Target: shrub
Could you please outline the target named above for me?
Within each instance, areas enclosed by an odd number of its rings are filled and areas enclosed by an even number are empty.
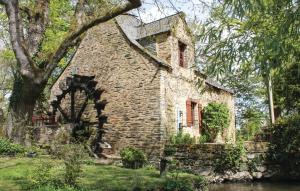
[[[122,159],[122,163],[125,168],[129,168],[134,169],[140,168],[144,166],[146,164],[147,160],[146,156],[143,151],[140,150],[132,147],[127,147],[123,149],[122,149],[120,153],[121,159]]]
[[[29,181],[30,183],[29,188],[31,189],[35,189],[48,185],[52,185],[56,184],[54,179],[52,177],[50,172],[53,167],[53,165],[47,161],[40,161],[29,177]]]
[[[167,145],[164,150],[164,155],[167,156],[171,156],[175,154],[176,152],[176,147],[175,147],[172,145]]]
[[[207,182],[205,178],[201,176],[190,177],[180,177],[177,175],[175,176],[167,177],[162,183],[162,184],[158,190],[169,191],[186,191],[203,190],[201,191],[207,190],[208,183]]]
[[[20,153],[24,153],[25,152],[25,148],[22,146],[18,144],[11,143],[10,141],[6,139],[0,138],[0,155],[15,155]]]
[[[280,119],[275,125],[272,130],[272,135],[271,137],[269,150],[268,159],[277,164],[281,166],[283,172],[300,172],[300,134],[300,114],[295,115]]]
[[[199,142],[200,144],[207,143],[209,140],[208,136],[204,134],[199,137]]]
[[[178,178],[166,178],[162,185],[162,187],[161,189],[165,191],[194,191],[192,181],[188,179]]]
[[[242,142],[241,142],[236,145],[227,145],[227,147],[221,152],[219,157],[216,159],[215,164],[215,171],[218,172],[222,172],[222,173],[228,170],[235,171],[237,171],[239,168],[242,162],[242,158],[244,157],[245,153],[245,149]]]
[[[184,133],[181,131],[177,134],[172,136],[170,140],[171,144],[178,144],[178,145],[182,144],[186,144],[190,145],[191,144],[195,144],[195,139],[190,136],[190,134]]]
[[[67,145],[62,145],[61,147],[57,148],[56,157],[63,160],[64,170],[59,176],[54,176],[50,173],[54,166],[53,164],[49,163],[49,161],[41,161],[33,172],[32,176],[30,176],[30,189],[41,190],[78,190],[77,180],[81,175],[82,169],[82,165],[85,160],[88,156],[83,146],[76,144],[69,144]],[[63,179],[61,178],[63,175]]]
[[[79,144],[67,144],[69,145],[64,145],[61,149],[61,157],[63,160],[65,169],[64,176],[64,184],[72,186],[76,185],[77,180],[81,175],[82,169],[82,165],[85,159],[89,157],[85,150],[83,146]]]
[[[225,104],[215,103],[217,102],[213,102],[211,103],[210,103],[204,108],[203,113],[203,120],[202,122],[204,127],[203,132],[207,137],[209,141],[214,141],[219,132],[223,132],[223,130],[229,127],[229,110]]]

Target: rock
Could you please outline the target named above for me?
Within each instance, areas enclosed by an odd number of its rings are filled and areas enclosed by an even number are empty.
[[[249,159],[254,159],[256,155],[254,154],[248,154],[247,157]]]
[[[262,178],[263,175],[262,172],[253,172],[252,174],[253,178],[258,179]]]
[[[249,181],[253,179],[251,175],[248,171],[241,171],[243,172],[238,172],[233,175],[229,177],[229,181],[241,182],[245,182],[244,181],[246,182]]]
[[[256,166],[256,170],[259,172],[264,172],[268,169],[264,166],[258,166],[257,168]]]
[[[263,177],[266,178],[270,178],[274,176],[275,173],[276,175],[276,172],[269,170],[267,172],[266,170],[263,174]]]
[[[206,176],[213,174],[213,169],[211,168],[204,168],[200,170],[199,171],[199,175]]]

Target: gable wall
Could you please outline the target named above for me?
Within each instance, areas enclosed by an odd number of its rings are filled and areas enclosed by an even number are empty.
[[[114,21],[109,21],[90,30],[84,39],[79,48],[71,63],[60,77],[52,89],[52,95],[59,94],[58,82],[70,75],[73,68],[78,68],[78,74],[83,75],[96,75],[97,86],[105,90],[103,98],[109,102],[105,109],[104,114],[108,116],[108,122],[104,127],[108,129],[108,133],[104,135],[106,141],[112,145],[114,150],[117,151],[124,147],[129,145],[141,148],[147,148],[149,153],[159,151],[161,141],[160,102],[159,98],[160,94],[160,68],[147,57],[134,47],[130,45]]]
[[[220,143],[226,140],[235,141],[235,125],[234,102],[234,97],[228,92],[214,88],[210,88],[210,91],[201,93],[198,87],[199,81],[203,81],[204,79],[194,73],[195,67],[194,43],[192,38],[186,29],[185,23],[180,19],[167,40],[170,45],[171,53],[170,64],[172,65],[173,69],[172,73],[162,71],[162,82],[161,86],[162,90],[162,104],[165,108],[162,118],[162,122],[165,128],[166,136],[167,138],[178,131],[178,123],[183,121],[184,131],[190,134],[198,139],[200,135],[199,127],[197,123],[194,127],[187,127],[187,122],[186,101],[189,99],[198,100],[201,104],[204,108],[208,103],[213,101],[226,104],[230,111],[230,127],[224,132],[224,136],[219,138]],[[178,40],[187,45],[185,61],[187,62],[187,67],[185,68],[179,66]],[[182,119],[179,115],[180,110],[183,114]],[[196,115],[194,120],[198,120],[198,115]]]

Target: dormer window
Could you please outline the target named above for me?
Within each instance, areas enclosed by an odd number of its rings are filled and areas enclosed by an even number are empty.
[[[178,42],[179,46],[179,66],[184,67],[186,67],[185,58],[186,44],[182,43],[183,42]]]

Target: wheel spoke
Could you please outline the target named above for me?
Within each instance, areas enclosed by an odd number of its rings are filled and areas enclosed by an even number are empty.
[[[57,108],[63,116],[66,121],[69,122],[70,122],[70,120],[68,116],[61,107],[60,105],[57,105]]]
[[[71,96],[71,120],[74,124],[75,120],[75,92],[72,88],[71,94],[70,92]]]
[[[88,103],[89,97],[88,95],[87,95],[85,100],[77,116],[76,117],[76,121],[79,121]]]

